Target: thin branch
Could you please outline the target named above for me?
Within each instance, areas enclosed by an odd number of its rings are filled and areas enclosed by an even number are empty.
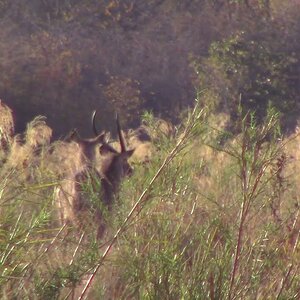
[[[117,240],[120,234],[124,231],[129,220],[133,218],[134,214],[141,211],[141,209],[137,210],[142,202],[150,190],[154,183],[159,177],[162,173],[165,168],[169,165],[176,155],[182,148],[183,143],[184,144],[194,128],[195,128],[197,122],[203,114],[203,109],[198,114],[197,111],[198,106],[197,103],[187,123],[188,124],[185,130],[183,135],[172,150],[167,156],[158,170],[138,199],[133,206],[131,210],[127,216],[122,224],[116,232],[100,259],[86,283],[86,284],[79,297],[78,300],[82,300],[85,296],[91,286],[92,282],[101,266],[109,253],[109,252]]]

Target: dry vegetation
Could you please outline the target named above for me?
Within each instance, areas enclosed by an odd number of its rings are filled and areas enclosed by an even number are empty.
[[[278,299],[300,299],[300,138],[299,129],[300,61],[299,0],[121,0],[21,0],[0,0],[0,95],[10,107],[0,100],[0,299],[8,299],[152,299]],[[91,129],[87,122],[93,109],[99,109],[98,127],[116,136],[113,115],[118,112],[126,129],[123,133],[130,149],[136,148],[129,162],[135,167],[133,176],[122,180],[119,195],[109,209],[103,203],[103,185],[99,176],[81,179],[78,194],[87,204],[75,222],[65,222],[56,192],[65,184],[73,194],[78,172],[90,171],[91,160],[83,159],[83,147],[75,140],[58,138],[76,126],[82,136],[90,136]],[[120,143],[110,139],[108,145],[120,152]],[[172,120],[177,127],[154,115]],[[97,233],[101,224],[103,229],[101,236]]]
[[[107,225],[106,235],[99,241],[96,237],[96,226],[91,215],[87,214],[83,220],[88,226],[80,229],[74,225],[59,225],[53,191],[59,182],[76,163],[76,151],[71,149],[76,145],[60,141],[48,144],[51,131],[42,118],[35,119],[27,128],[24,143],[17,148],[13,140],[5,155],[15,157],[3,161],[1,166],[0,203],[1,226],[0,237],[1,260],[0,269],[1,299],[76,299],[86,296],[90,299],[298,299],[300,295],[300,269],[299,234],[300,230],[299,152],[300,137],[297,133],[282,139],[278,127],[278,115],[271,110],[262,125],[256,125],[253,113],[239,119],[241,132],[237,137],[225,131],[227,118],[224,114],[211,116],[197,106],[183,122],[182,127],[172,138],[159,129],[157,121],[149,115],[145,116],[149,134],[156,128],[155,137],[151,145],[155,151],[149,162],[136,166],[134,176],[123,182],[119,198],[111,212],[105,216]],[[99,201],[93,190],[93,186],[86,183],[85,194],[89,201]],[[32,150],[23,154],[23,147]]]

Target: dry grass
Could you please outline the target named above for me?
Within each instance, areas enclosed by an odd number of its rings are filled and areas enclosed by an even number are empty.
[[[87,287],[88,299],[296,299],[300,297],[299,205],[299,137],[297,133],[282,140],[277,133],[277,119],[275,113],[261,126],[257,126],[250,117],[241,120],[242,134],[231,138],[225,131],[226,124],[224,115],[194,120],[194,126],[188,138],[170,164],[166,165],[155,178],[157,171],[182,135],[172,139],[166,139],[163,133],[154,141],[155,153],[147,165],[138,165],[132,178],[124,181],[119,199],[108,219],[108,231],[101,241],[96,239],[96,227],[91,214],[84,217],[87,226],[79,230],[76,225],[58,226],[56,207],[53,202],[53,192],[56,180],[71,173],[82,164],[75,143],[58,142],[41,148],[50,150],[40,157],[30,182],[17,180],[22,174],[16,166],[5,173],[0,182],[0,211],[1,223],[0,238],[1,256],[0,275],[1,297],[5,299],[19,298],[26,299],[75,299],[83,296],[82,290]],[[87,195],[92,202],[96,200],[92,188],[87,187]]]
[[[14,122],[12,112],[10,108],[2,102],[1,98],[0,101],[0,161],[2,161],[6,157],[8,149],[9,149],[12,143],[14,132]]]

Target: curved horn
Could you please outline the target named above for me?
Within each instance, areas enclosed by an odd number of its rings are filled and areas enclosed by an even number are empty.
[[[116,116],[117,130],[118,134],[121,148],[121,152],[123,153],[126,152],[126,146],[121,130],[120,122],[119,121],[118,115],[116,112]]]
[[[98,136],[99,135],[98,131],[96,127],[95,120],[97,112],[97,110],[94,110],[92,114],[92,125],[93,131],[95,136]]]

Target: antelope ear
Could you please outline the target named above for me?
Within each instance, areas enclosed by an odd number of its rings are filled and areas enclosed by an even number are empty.
[[[106,145],[108,144],[103,144],[99,147],[99,151],[101,155],[105,155],[112,152],[110,148]]]
[[[98,143],[104,143],[105,141],[105,134],[103,131],[102,133],[98,135],[95,139],[95,142]]]
[[[70,142],[72,141],[79,142],[81,139],[77,130],[78,129],[73,129],[65,139],[66,142]]]
[[[128,136],[130,136],[134,134],[134,130],[130,128],[129,130],[128,128],[127,135]]]
[[[128,159],[129,158],[130,158],[134,152],[136,150],[134,149],[130,149],[132,150],[127,150],[125,153]]]

